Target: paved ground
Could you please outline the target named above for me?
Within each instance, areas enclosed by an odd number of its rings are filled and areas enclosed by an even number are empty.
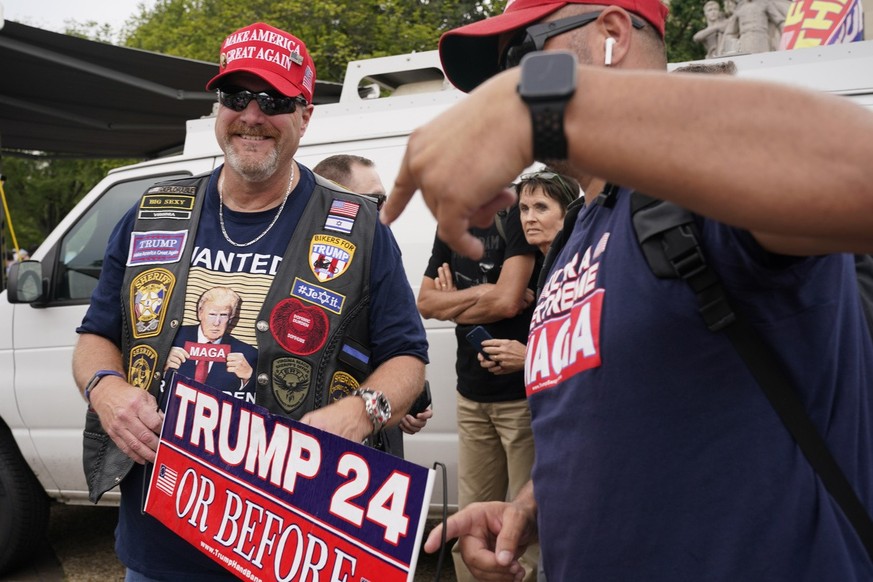
[[[9,576],[0,578],[0,582],[121,582],[124,577],[124,569],[115,557],[113,548],[114,538],[113,533],[117,515],[117,508],[86,506],[68,506],[55,504],[51,511],[48,539],[40,554],[40,558],[33,564]],[[415,582],[423,582],[434,580],[437,561],[435,557],[422,554],[416,571]],[[447,551],[440,582],[457,582]]]

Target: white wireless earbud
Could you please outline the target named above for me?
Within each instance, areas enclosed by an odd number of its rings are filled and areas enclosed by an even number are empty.
[[[616,42],[614,38],[610,37],[605,40],[605,66],[611,66],[612,64],[613,47]]]

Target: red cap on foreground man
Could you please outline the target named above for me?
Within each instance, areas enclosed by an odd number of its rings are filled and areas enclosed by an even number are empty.
[[[642,18],[657,30],[663,39],[668,8],[659,0],[509,0],[503,14],[446,32],[440,39],[439,50],[444,71],[451,82],[462,91],[468,92],[498,72],[498,42],[501,34],[529,26],[569,4],[589,4],[601,6],[618,6]]]
[[[228,36],[223,43],[220,52],[219,63],[220,73],[210,80],[206,87],[209,90],[217,89],[224,78],[235,73],[244,72],[252,74],[260,78],[288,97],[302,96],[308,103],[312,103],[316,75],[314,64],[304,43],[293,35],[272,26],[262,23],[256,23],[240,29]]]

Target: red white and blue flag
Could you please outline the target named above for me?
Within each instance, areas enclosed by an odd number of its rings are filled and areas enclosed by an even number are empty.
[[[172,496],[174,494],[178,473],[164,464],[161,464],[156,481],[156,488],[168,495]]]
[[[331,230],[347,234],[351,233],[360,204],[343,200],[333,199],[325,224],[325,229]]]

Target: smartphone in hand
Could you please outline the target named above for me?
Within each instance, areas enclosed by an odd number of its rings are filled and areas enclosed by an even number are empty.
[[[481,354],[487,359],[490,360],[489,355],[483,350],[482,343],[484,341],[493,338],[483,326],[475,326],[466,336],[467,341],[471,343],[477,350]]]
[[[415,416],[420,413],[425,411],[432,403],[429,381],[426,380],[422,392],[414,402],[409,410],[407,414]]]

